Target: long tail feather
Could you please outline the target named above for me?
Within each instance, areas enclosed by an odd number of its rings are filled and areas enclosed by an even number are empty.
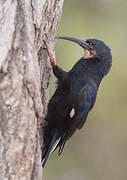
[[[46,146],[42,156],[42,167],[44,168],[45,165],[47,161],[48,157],[49,156],[51,151],[52,151],[52,148],[58,138],[58,134],[56,131],[52,139],[50,144],[48,146],[47,144],[47,148]]]
[[[50,153],[50,154],[54,152],[57,148],[59,145],[59,143],[61,139],[60,137],[55,143],[55,144]]]

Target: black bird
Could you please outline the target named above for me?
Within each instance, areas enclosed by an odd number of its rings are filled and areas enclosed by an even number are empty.
[[[64,71],[60,67],[56,65],[55,58],[52,53],[48,45],[46,45],[47,50],[50,57],[50,59],[53,69],[54,74],[58,80],[58,86],[54,94],[51,98],[48,105],[48,110],[47,114],[45,118],[48,124],[44,131],[44,143],[42,153],[42,167],[44,167],[48,157],[51,152],[55,150],[59,147],[58,156],[62,153],[65,143],[74,133],[78,129],[82,128],[87,118],[89,112],[93,107],[95,102],[98,89],[103,77],[108,73],[111,67],[112,61],[111,51],[107,45],[103,42],[99,40],[93,39],[89,39],[85,40],[79,39],[72,37],[63,36],[59,36],[58,39],[63,39],[67,40],[72,41],[80,45],[84,50],[84,54],[82,58],[77,62],[69,72]],[[52,146],[56,143],[55,147]]]

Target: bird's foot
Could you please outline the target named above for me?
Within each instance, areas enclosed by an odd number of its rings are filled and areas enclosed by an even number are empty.
[[[48,45],[47,44],[45,40],[43,40],[43,41],[45,45],[45,47],[47,51],[48,55],[50,58],[50,62],[52,67],[56,65],[56,59],[54,54],[51,50],[50,46]]]
[[[48,125],[47,121],[45,119],[45,115],[44,114],[40,117],[39,121],[40,120],[41,127],[44,128]]]
[[[48,126],[48,122],[45,120],[43,120],[43,123],[41,125],[42,128],[44,128]]]

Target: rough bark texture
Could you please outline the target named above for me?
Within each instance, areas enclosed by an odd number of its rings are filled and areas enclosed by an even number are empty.
[[[40,161],[41,157],[39,131],[39,118],[42,114],[46,112],[48,86],[50,75],[50,66],[46,52],[43,48],[42,41],[45,38],[52,48],[54,47],[54,38],[56,33],[62,10],[63,0],[1,0],[0,3],[0,180],[40,180],[42,171]]]

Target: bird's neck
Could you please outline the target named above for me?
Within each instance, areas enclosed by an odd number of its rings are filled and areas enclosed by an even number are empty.
[[[85,77],[83,78],[87,77],[93,79],[96,83],[98,87],[102,79],[108,72],[110,68],[111,67],[106,67],[108,66],[108,62],[106,65],[106,62],[102,60],[94,59],[87,59],[81,58],[74,66],[71,71],[72,71],[83,76]]]

